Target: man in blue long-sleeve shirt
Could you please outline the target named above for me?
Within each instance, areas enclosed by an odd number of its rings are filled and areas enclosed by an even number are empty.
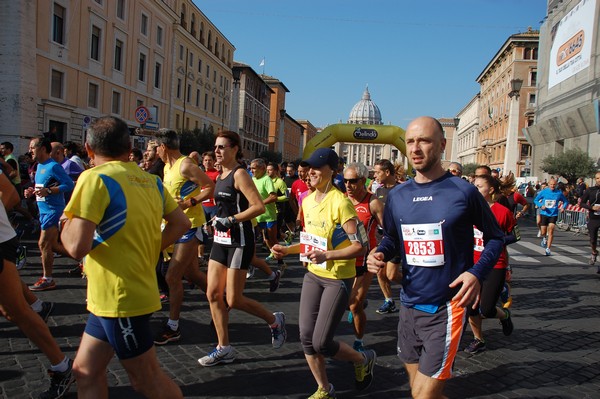
[[[56,284],[52,277],[54,258],[54,252],[65,253],[63,246],[58,241],[59,234],[58,229],[59,221],[65,207],[65,199],[64,194],[73,190],[74,186],[73,180],[69,177],[61,165],[50,157],[52,149],[50,140],[46,138],[35,138],[30,141],[29,149],[32,153],[33,159],[37,161],[38,165],[35,176],[35,187],[28,188],[24,193],[26,198],[35,196],[39,211],[41,230],[38,244],[41,252],[43,275],[35,284],[29,287],[33,291],[42,291],[56,288]]]
[[[406,131],[406,151],[416,173],[415,179],[391,189],[384,212],[384,237],[381,243],[367,258],[370,272],[377,272],[394,255],[402,256],[402,283],[400,317],[398,328],[398,353],[408,372],[413,398],[442,398],[445,381],[450,378],[467,314],[465,307],[478,305],[481,282],[497,261],[502,249],[503,235],[488,205],[474,186],[444,170],[441,163],[441,157],[446,145],[442,126],[435,118],[419,117],[410,123]],[[473,265],[473,225],[483,232],[485,248],[479,261]]]
[[[562,212],[568,204],[568,200],[560,189],[557,188],[557,180],[553,178],[548,181],[548,187],[539,192],[537,196],[535,197],[534,202],[540,209],[540,215],[541,219],[540,226],[540,230],[542,238],[541,245],[545,250],[545,255],[550,256],[551,252],[550,248],[553,241],[553,235],[559,211]],[[562,202],[562,207],[559,206]]]

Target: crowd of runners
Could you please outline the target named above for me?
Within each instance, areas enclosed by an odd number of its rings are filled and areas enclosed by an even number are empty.
[[[309,398],[334,398],[336,390],[326,375],[327,357],[353,363],[356,390],[363,391],[372,384],[377,355],[364,340],[369,310],[382,314],[399,313],[397,351],[407,370],[413,398],[442,398],[445,381],[449,379],[464,329],[469,324],[475,338],[464,350],[473,354],[485,350],[483,319],[497,319],[505,336],[513,332],[509,286],[511,274],[506,246],[519,240],[518,220],[536,208],[542,246],[549,257],[557,217],[570,201],[555,179],[548,180],[548,187],[520,195],[511,174],[500,179],[488,166],[479,167],[473,176],[463,178],[459,162],[444,168],[441,161],[446,143],[441,124],[432,117],[417,117],[406,129],[407,156],[415,174],[407,177],[403,167],[382,158],[370,167],[359,163],[346,164],[331,148],[318,149],[300,163],[271,164],[259,158],[244,162],[240,135],[226,130],[216,134],[213,152],[182,154],[177,132],[162,129],[148,144],[145,152],[132,149],[127,125],[116,117],[97,118],[88,131],[84,150],[73,143],[59,143],[46,136],[31,139],[29,156],[17,161],[11,143],[2,143],[0,231],[0,307],[4,316],[15,323],[49,359],[51,384],[41,398],[61,398],[75,381],[79,397],[107,397],[106,367],[115,354],[129,375],[132,387],[146,397],[181,398],[181,389],[162,371],[153,346],[177,342],[187,332],[181,320],[186,281],[206,295],[218,341],[214,349],[197,360],[202,367],[234,362],[237,354],[228,332],[229,311],[236,308],[265,321],[273,348],[281,348],[287,341],[286,315],[243,294],[247,279],[263,276],[274,296],[287,267],[286,256],[298,256],[305,268],[298,312],[300,342],[317,389]],[[51,273],[55,256],[69,256],[77,261],[72,273],[85,275],[88,284],[87,305],[90,314],[74,361],[61,352],[45,323],[55,305],[37,299],[35,292],[61,288]],[[18,243],[24,227],[38,233],[43,275],[29,288],[21,281],[17,270],[26,262],[26,248]],[[600,172],[595,175],[596,185],[578,194],[579,204],[589,210],[591,264],[596,263],[598,229],[600,225]],[[336,339],[335,330],[347,311],[355,336],[353,344]],[[159,332],[150,329],[151,314],[168,305],[170,315]],[[368,309],[367,293],[376,275],[382,303],[373,310]],[[256,245],[263,245],[270,254],[265,260],[257,256]],[[398,304],[393,289],[401,290]],[[25,222],[14,227],[16,218]]]

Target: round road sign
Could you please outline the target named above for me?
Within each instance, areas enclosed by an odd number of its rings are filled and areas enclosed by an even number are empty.
[[[136,108],[135,113],[135,119],[138,123],[143,124],[147,121],[150,115],[150,113],[147,107],[143,106],[140,106]]]

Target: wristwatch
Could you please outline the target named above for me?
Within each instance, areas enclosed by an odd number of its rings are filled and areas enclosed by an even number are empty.
[[[191,206],[196,206],[198,202],[197,201],[194,197],[191,197],[190,200]]]
[[[238,222],[236,218],[234,217],[236,216],[231,216],[231,220],[232,224],[236,224]]]

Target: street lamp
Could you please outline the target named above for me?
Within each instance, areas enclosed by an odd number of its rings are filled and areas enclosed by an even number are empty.
[[[286,111],[285,109],[281,109],[279,110],[280,122],[279,132],[278,143],[278,152],[280,152],[283,158],[284,154],[284,133],[285,135],[284,127]]]
[[[231,107],[230,126],[230,130],[239,133],[239,96],[240,86],[241,68],[234,66],[232,69],[233,84],[232,87],[232,102]]]
[[[514,97],[519,98],[521,88],[523,83],[523,79],[512,79],[511,82],[511,90],[508,95],[511,99]]]

